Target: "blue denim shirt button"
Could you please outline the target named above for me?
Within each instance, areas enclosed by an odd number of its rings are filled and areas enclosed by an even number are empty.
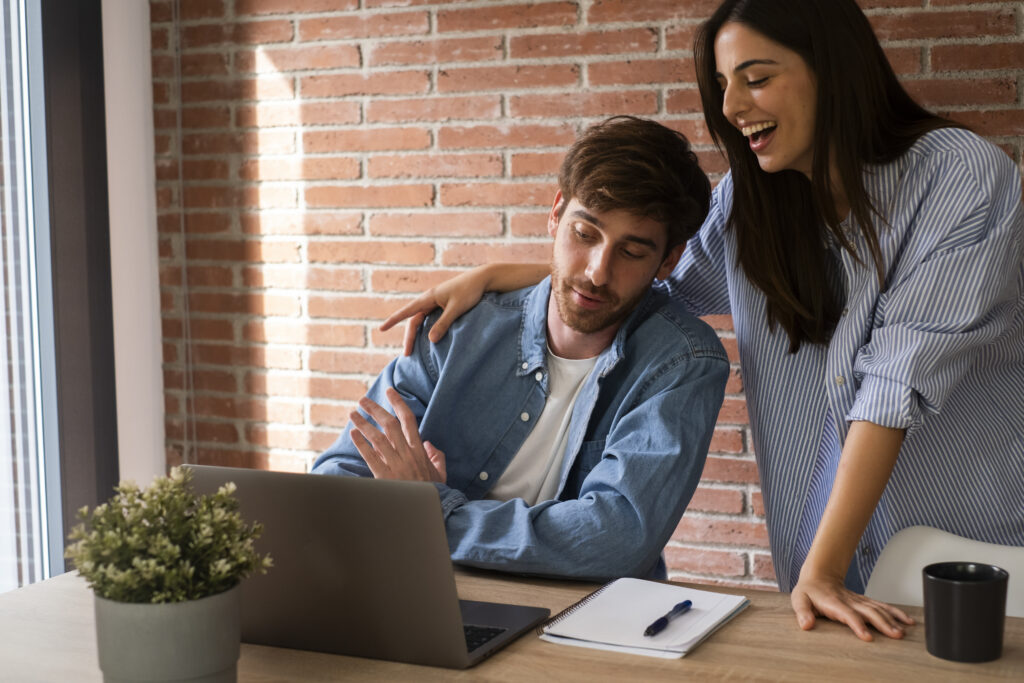
[[[529,365],[528,362],[523,362],[521,367],[524,370],[528,369]]]
[[[520,419],[524,422],[525,422],[529,421],[530,417],[528,413],[527,412],[523,412],[522,414],[521,412]]]
[[[483,481],[487,480],[489,476],[487,472],[481,472],[479,475],[479,479]]]
[[[535,378],[537,382],[541,381],[543,377],[543,372],[539,371],[535,373]]]

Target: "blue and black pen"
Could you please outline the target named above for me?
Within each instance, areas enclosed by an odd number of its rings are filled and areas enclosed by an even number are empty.
[[[671,620],[686,613],[691,607],[693,603],[689,600],[685,600],[675,605],[669,612],[652,623],[644,632],[644,636],[653,636],[659,633],[666,628]]]

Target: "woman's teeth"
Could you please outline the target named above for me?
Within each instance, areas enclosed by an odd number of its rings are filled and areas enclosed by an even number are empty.
[[[774,122],[763,122],[740,128],[742,133],[745,137],[750,137],[755,134],[770,128],[774,128],[777,124]]]

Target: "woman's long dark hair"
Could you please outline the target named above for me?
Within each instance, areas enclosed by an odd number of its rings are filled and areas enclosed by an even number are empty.
[[[920,136],[934,129],[958,125],[930,113],[914,102],[899,83],[865,15],[853,0],[725,0],[697,33],[694,50],[698,83],[706,122],[716,144],[727,152],[735,193],[728,226],[736,231],[739,264],[747,277],[766,295],[769,327],[781,325],[790,338],[790,352],[796,352],[803,341],[824,345],[830,339],[843,304],[830,285],[825,247],[825,230],[863,265],[864,261],[842,231],[831,191],[830,169],[834,163],[853,217],[865,239],[881,284],[885,275],[872,215],[881,215],[866,192],[863,177],[865,165],[890,162],[905,153]],[[713,42],[725,22],[740,23],[799,54],[814,74],[817,90],[812,179],[797,171],[763,172],[745,137],[723,115],[723,92],[717,80]]]

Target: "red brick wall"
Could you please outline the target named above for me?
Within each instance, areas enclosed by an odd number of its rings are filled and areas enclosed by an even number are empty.
[[[401,332],[377,332],[378,321],[408,297],[464,268],[492,260],[545,260],[549,250],[544,221],[560,156],[579,130],[608,115],[624,112],[655,118],[682,131],[698,146],[705,169],[718,176],[726,167],[709,142],[698,107],[690,48],[694,28],[717,4],[712,0],[463,0],[181,0],[177,14],[171,0],[151,0],[168,462],[190,461],[302,471],[335,438],[368,382],[398,350]],[[900,76],[924,104],[976,127],[1020,162],[1024,140],[1022,3],[1009,1],[865,0],[865,6]],[[674,576],[734,584],[774,585],[739,370],[735,365],[702,483],[666,552]],[[735,363],[738,358],[728,317],[712,319]]]

